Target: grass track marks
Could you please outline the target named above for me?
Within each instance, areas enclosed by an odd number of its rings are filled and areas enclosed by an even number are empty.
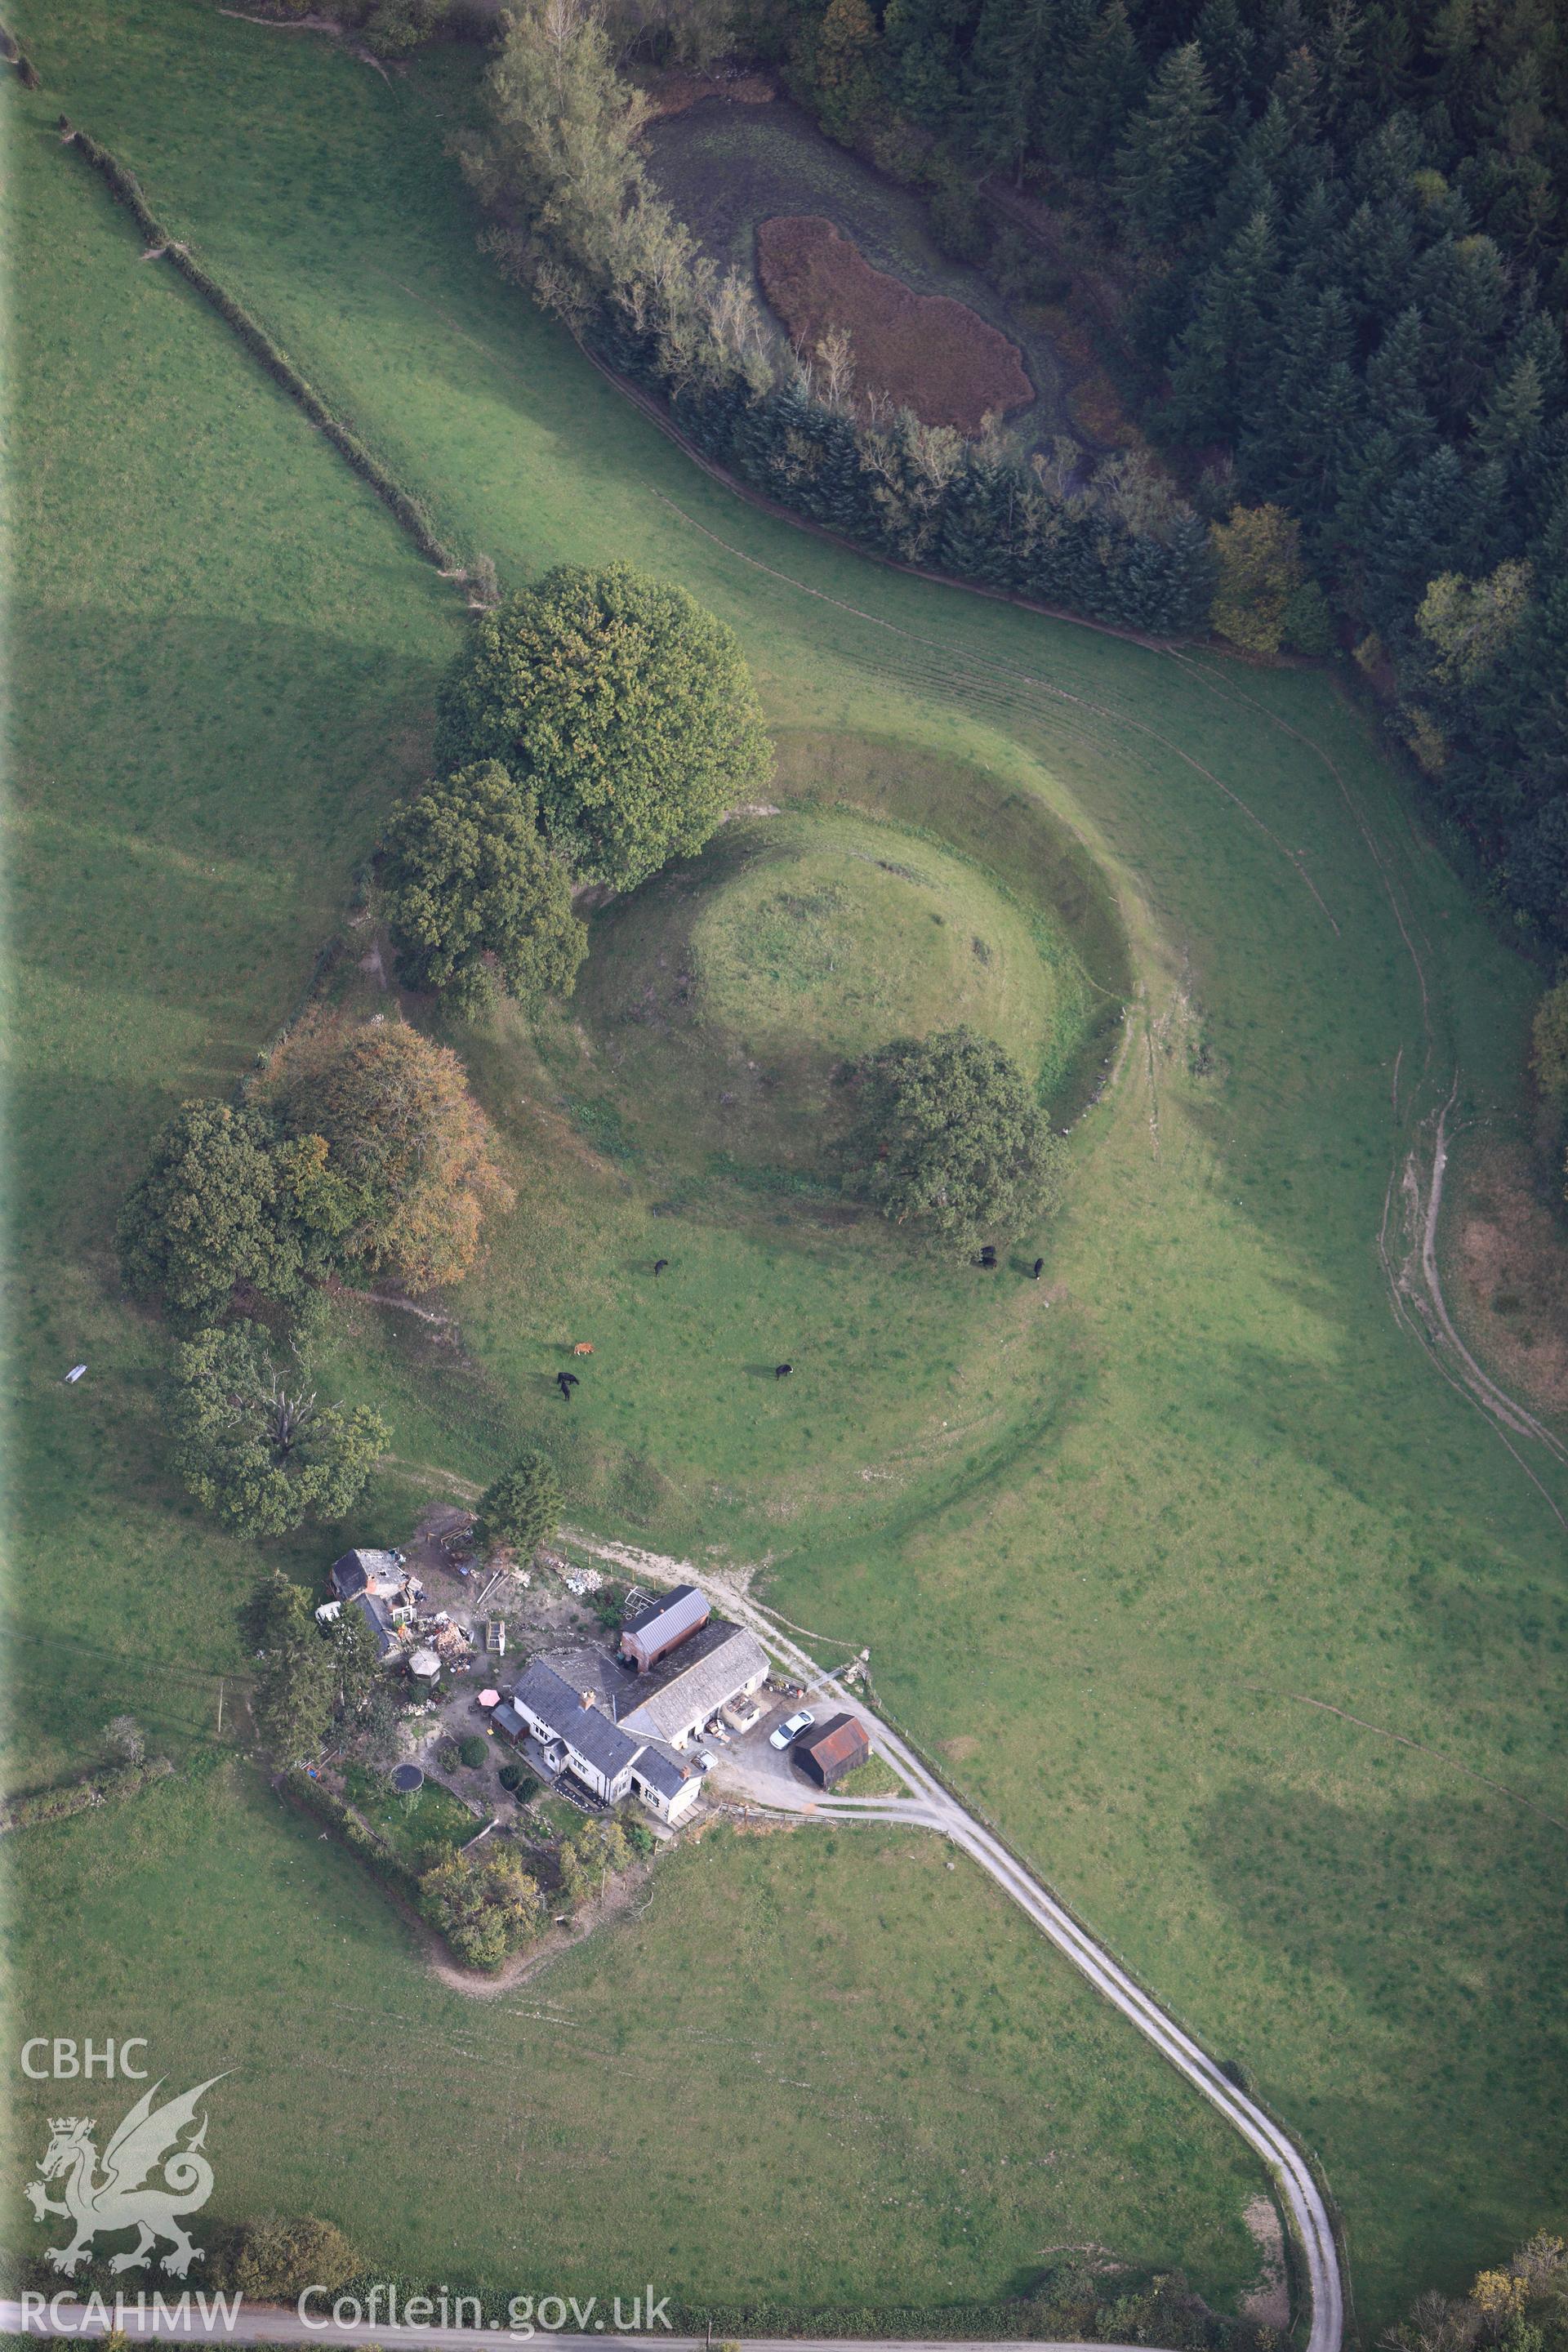
[[[1033,692],[1089,713],[1115,728],[1128,728],[1146,737],[1210,782],[1237,808],[1294,868],[1337,936],[1340,926],[1298,854],[1289,848],[1261,816],[1213,771],[1149,724],[1078,696],[1033,673],[973,653],[950,668],[939,660],[929,665],[927,676],[941,682],[947,693],[963,692],[967,698],[973,697],[973,670],[976,661],[997,678],[1014,681]],[[789,575],[737,549],[656,489],[650,494],[677,513],[684,523],[714,541],[733,558],[768,574],[800,593],[820,600],[940,657],[941,645]],[[1147,646],[1151,641],[1140,638],[1130,641]]]

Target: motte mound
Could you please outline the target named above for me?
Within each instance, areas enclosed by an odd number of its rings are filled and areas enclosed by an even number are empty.
[[[642,1148],[676,1159],[708,1154],[804,1172],[822,1168],[849,1111],[844,1072],[894,1035],[925,1035],[963,1024],[1002,1043],[1032,1078],[1038,1073],[1056,1013],[1058,974],[1039,947],[1037,921],[977,867],[927,840],[840,812],[795,811],[728,825],[708,851],[601,914],[576,1002],[577,1019],[602,1076],[614,1075],[618,1119]]]

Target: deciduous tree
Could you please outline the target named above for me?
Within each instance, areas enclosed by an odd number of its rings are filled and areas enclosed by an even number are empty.
[[[1211,620],[1216,632],[1247,651],[1268,654],[1278,653],[1284,638],[1288,606],[1305,578],[1300,552],[1300,528],[1294,518],[1277,505],[1236,509],[1228,521],[1211,526],[1210,541],[1217,563],[1217,579]]]
[[[240,1532],[256,1536],[286,1534],[310,1517],[329,1520],[342,1517],[358,1497],[390,1435],[380,1415],[365,1408],[324,1403],[300,1381],[291,1381],[267,1359],[252,1327],[241,1324],[203,1331],[176,1352],[170,1414],[174,1465],[190,1492]]]
[[[586,929],[573,911],[569,877],[540,835],[534,793],[495,760],[477,762],[437,782],[395,811],[384,834],[385,860],[382,878],[399,977],[407,987],[441,992],[466,1018],[480,1013],[503,992],[532,1010],[547,993],[569,994],[586,950]]]
[[[859,1105],[849,1147],[853,1165],[847,1183],[890,1220],[967,1246],[984,1235],[1007,1238],[1048,1206],[1059,1180],[1063,1156],[1020,1072],[1000,1045],[961,1028],[923,1040],[894,1040],[869,1057],[858,1076]]]
[[[457,1055],[401,1022],[351,1027],[325,1021],[289,1040],[276,1058],[267,1082],[284,1124],[293,1134],[320,1138],[326,1150],[325,1171],[346,1205],[346,1223],[335,1245],[341,1262],[392,1274],[416,1289],[459,1280],[475,1261],[486,1209],[509,1205],[513,1195],[491,1160],[489,1127],[468,1091],[464,1068]]]
[[[298,1234],[279,1212],[273,1153],[278,1139],[272,1123],[260,1112],[212,1100],[192,1100],[184,1104],[154,1140],[149,1168],[132,1189],[120,1217],[118,1234],[121,1268],[128,1286],[139,1295],[161,1297],[176,1312],[188,1317],[212,1316],[226,1306],[237,1285],[246,1282],[268,1296],[286,1297],[297,1287],[303,1261]]]
[[[563,1888],[573,1909],[602,1892],[609,1876],[628,1867],[633,1854],[624,1827],[612,1814],[584,1822],[562,1846],[560,1856]]]
[[[545,1916],[537,1884],[509,1853],[492,1848],[480,1859],[473,1862],[456,1854],[426,1873],[420,1880],[421,1908],[467,1965],[489,1970],[499,1969],[509,1956],[539,1935]]]
[[[763,784],[772,758],[754,688],[734,634],[681,590],[617,564],[599,572],[565,567],[478,621],[438,702],[437,757],[451,769],[482,760],[497,760],[535,793],[545,835],[582,877],[629,890],[673,856],[700,851],[731,806]]]

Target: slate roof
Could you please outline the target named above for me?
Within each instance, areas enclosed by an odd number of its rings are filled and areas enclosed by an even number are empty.
[[[353,1598],[378,1584],[390,1588],[403,1581],[404,1572],[391,1552],[372,1549],[358,1549],[347,1552],[333,1563],[330,1574],[334,1591],[342,1599]]]
[[[643,1743],[626,1733],[595,1705],[584,1706],[582,1693],[542,1657],[532,1661],[514,1685],[513,1707],[528,1710],[611,1781],[637,1758]]]
[[[619,1720],[626,1729],[657,1739],[670,1739],[687,1732],[694,1722],[705,1720],[757,1675],[767,1672],[768,1657],[752,1634],[720,1619],[683,1644],[668,1668],[658,1670],[617,1695]]]
[[[667,1799],[674,1797],[690,1776],[689,1770],[673,1752],[650,1743],[643,1748],[633,1768],[636,1774]]]
[[[635,1637],[645,1650],[655,1650],[679,1642],[703,1625],[710,1613],[710,1605],[704,1596],[691,1584],[681,1584],[627,1620],[623,1628],[623,1634]]]
[[[395,1647],[399,1646],[391,1613],[385,1603],[374,1595],[362,1588],[351,1596],[353,1604],[363,1612],[369,1622],[376,1640],[379,1656],[385,1658]]]

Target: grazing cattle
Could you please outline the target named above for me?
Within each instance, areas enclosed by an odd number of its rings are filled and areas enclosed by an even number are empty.
[[[994,1268],[997,1263],[995,1246],[987,1244],[982,1247],[979,1263],[983,1268]]]
[[[1037,1257],[1034,1263],[1031,1271],[1031,1277],[1037,1282],[1042,1273],[1044,1262],[1042,1257]]]
[[[574,1344],[573,1351],[574,1357],[581,1358],[590,1356],[595,1352],[592,1343],[580,1342]]]
[[[660,1276],[668,1267],[669,1262],[665,1258],[659,1258],[654,1263],[653,1273],[655,1276]]]
[[[565,1402],[570,1402],[572,1399],[572,1392],[579,1383],[577,1376],[566,1370],[560,1370],[556,1376],[556,1383]]]
[[[776,1365],[774,1369],[774,1380],[782,1380],[791,1375],[793,1371],[793,1363],[787,1361]]]

